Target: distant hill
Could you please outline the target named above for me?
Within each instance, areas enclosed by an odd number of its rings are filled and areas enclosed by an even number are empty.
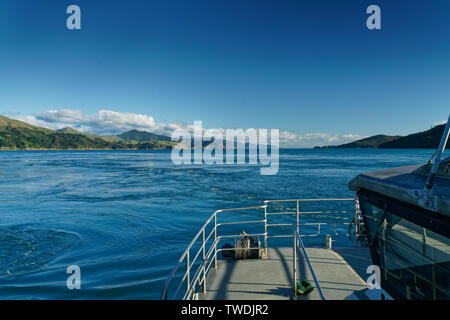
[[[381,144],[378,148],[414,148],[433,149],[437,149],[444,131],[445,125],[438,125],[428,130],[399,138],[392,141]],[[448,148],[450,145],[450,140],[447,144]]]
[[[117,136],[105,136],[89,133],[84,133],[72,128],[68,127],[65,128],[56,130],[57,131],[70,134],[79,134],[84,135],[91,138],[99,138],[105,140],[109,142],[125,142],[124,140]]]
[[[421,132],[402,137],[403,136],[397,136],[377,135],[355,141],[350,143],[335,146],[315,147],[318,148],[385,148],[383,149],[392,148],[401,148],[434,149],[438,148],[445,126],[446,125],[439,125],[426,131]],[[447,146],[447,148],[450,144],[450,140]]]
[[[163,137],[154,134],[155,139],[142,144],[138,143],[133,144],[127,143],[118,138],[83,133],[71,128],[66,128],[56,131],[41,127],[31,125],[24,122],[0,116],[0,150],[57,150],[80,149],[149,149],[165,149],[172,148],[177,142],[170,142],[170,138],[164,136],[164,140],[158,140],[156,137]]]
[[[74,134],[81,134],[83,133],[75,129],[69,127],[65,127],[67,128],[64,128],[56,130],[57,131],[65,133]]]
[[[125,141],[130,142],[135,142],[139,143],[153,141],[171,141],[171,138],[166,136],[154,134],[149,132],[136,130],[131,130],[118,135],[116,136],[118,137]]]
[[[24,149],[112,149],[127,148],[125,144],[111,143],[99,138],[91,138],[82,134],[76,133],[67,133],[48,129],[31,125],[20,121],[14,120],[0,115],[0,149],[13,149],[11,150]]]
[[[353,142],[340,145],[336,146],[327,146],[324,148],[378,148],[381,144],[396,140],[397,139],[401,137],[401,136],[376,135],[370,137],[358,140]]]
[[[0,116],[0,150],[47,150],[92,149],[169,149],[177,146],[178,142],[172,142],[170,137],[137,130],[131,130],[115,136],[105,136],[87,133],[83,133],[73,128],[66,128],[58,130],[53,130],[28,124],[24,122]],[[334,146],[316,147],[320,148],[427,148],[435,149],[438,147],[445,125],[439,125],[428,130],[402,137],[396,136],[377,135],[355,141],[350,143]],[[203,141],[202,145],[205,147],[211,142]],[[450,147],[450,140],[447,146]]]

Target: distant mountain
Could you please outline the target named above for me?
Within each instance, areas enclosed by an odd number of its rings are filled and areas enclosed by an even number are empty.
[[[327,146],[323,148],[378,148],[381,144],[396,140],[397,139],[401,137],[401,136],[376,135],[370,137],[358,140],[353,142],[335,146]]]
[[[414,148],[433,149],[437,149],[444,131],[445,125],[438,125],[428,130],[403,137],[379,145],[379,148]],[[447,149],[450,145],[450,140],[447,144]]]
[[[84,133],[72,128],[68,127],[65,128],[56,130],[57,131],[70,134],[79,134],[84,135],[91,138],[96,139],[94,138],[99,138],[109,142],[125,142],[124,140],[117,136],[104,136],[96,134],[88,133]]]
[[[74,134],[81,134],[83,133],[75,129],[69,127],[65,127],[67,128],[64,128],[56,130],[56,131],[65,133]]]
[[[139,143],[153,141],[171,141],[171,138],[166,136],[154,134],[149,132],[136,130],[131,130],[118,135],[116,136],[118,137],[125,141],[130,142],[135,142]]]
[[[335,146],[315,147],[318,148],[381,148],[385,149],[390,148],[401,148],[434,149],[438,148],[445,126],[446,125],[438,125],[426,131],[421,132],[402,137],[403,136],[395,136],[377,135],[355,141],[350,143]],[[448,148],[450,145],[450,140],[447,146]]]
[[[177,142],[170,142],[170,138],[166,137],[162,140],[157,139],[158,135],[153,135],[154,139],[143,144],[139,143],[127,143],[119,138],[83,133],[71,128],[65,128],[57,131],[31,125],[24,122],[0,116],[0,150],[57,150],[80,149],[149,149],[165,149],[172,148]]]
[[[178,142],[172,142],[170,137],[137,130],[131,130],[115,136],[105,136],[87,133],[83,133],[73,128],[66,128],[58,130],[53,130],[28,124],[24,122],[0,116],[0,150],[36,150],[100,149],[169,149],[177,146]],[[342,145],[334,146],[316,147],[319,148],[426,148],[437,149],[444,130],[445,125],[439,125],[428,130],[402,137],[396,136],[377,135]],[[205,147],[211,142],[203,141],[202,146]],[[450,140],[447,146],[450,147]]]
[[[13,149],[11,150],[24,149],[118,149],[127,148],[127,146],[121,143],[111,143],[99,138],[91,138],[82,134],[74,133],[65,133],[31,125],[20,121],[14,120],[0,115],[0,149]]]

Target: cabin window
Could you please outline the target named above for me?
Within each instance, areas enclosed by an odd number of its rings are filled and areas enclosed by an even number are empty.
[[[368,192],[358,193],[365,226],[369,241],[373,262],[381,268],[381,285],[394,299],[450,299],[450,241],[448,236],[449,226],[447,222],[440,221],[436,213],[427,212],[420,208],[409,205],[381,195]],[[439,225],[439,232],[433,226]],[[430,230],[432,225],[434,230]]]

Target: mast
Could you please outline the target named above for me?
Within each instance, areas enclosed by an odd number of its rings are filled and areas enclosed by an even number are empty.
[[[438,211],[438,201],[437,196],[433,195],[433,187],[434,179],[438,171],[439,166],[441,161],[441,156],[446,146],[449,137],[450,129],[450,114],[444,129],[438,149],[436,152],[433,164],[427,179],[424,189],[416,191],[418,198],[418,204],[423,207],[431,210]]]
[[[428,176],[425,188],[426,191],[432,189],[433,185],[434,178],[438,170],[439,165],[441,160],[441,156],[443,152],[444,151],[449,137],[450,127],[450,114],[444,130],[436,155],[434,159],[433,165]]]

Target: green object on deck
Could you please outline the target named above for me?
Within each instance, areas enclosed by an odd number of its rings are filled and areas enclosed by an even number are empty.
[[[311,283],[309,281],[305,280],[301,281],[303,282],[297,282],[296,285],[297,293],[301,295],[306,295],[313,291],[313,287]]]

